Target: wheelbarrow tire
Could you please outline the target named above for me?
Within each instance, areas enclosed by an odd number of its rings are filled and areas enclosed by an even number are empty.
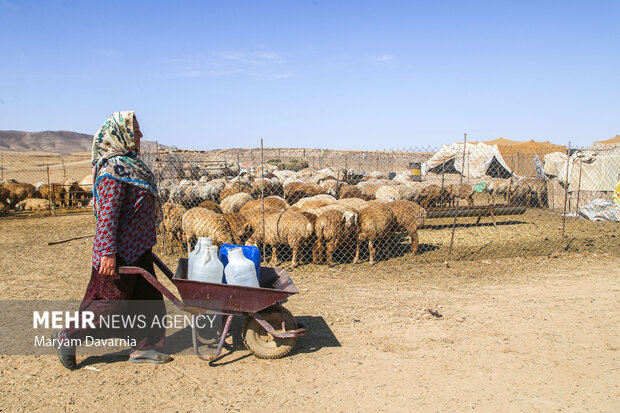
[[[253,317],[246,316],[242,329],[242,335],[244,344],[247,349],[258,358],[265,359],[275,359],[283,357],[289,353],[295,345],[297,338],[276,338],[270,335]],[[281,329],[282,321],[284,321],[286,330],[292,330],[298,327],[297,323],[293,315],[283,307],[279,306],[274,306],[260,312],[260,314],[276,331]]]

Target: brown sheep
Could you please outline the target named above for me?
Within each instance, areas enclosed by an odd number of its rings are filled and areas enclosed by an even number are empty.
[[[239,212],[244,205],[249,202],[253,200],[252,195],[242,192],[237,194],[229,196],[225,198],[220,202],[220,206],[224,214],[225,213],[234,213]]]
[[[8,205],[10,202],[10,190],[7,189],[3,187],[0,187],[0,206],[4,205]]]
[[[182,218],[182,222],[183,240],[187,243],[188,253],[191,251],[191,243],[199,237],[210,237],[215,245],[220,245],[224,243],[233,243],[233,236],[230,226],[222,214],[219,214],[204,208],[195,207],[186,211]]]
[[[367,200],[371,200],[376,199],[376,194],[379,189],[385,184],[377,182],[361,182],[355,186],[360,189],[362,193],[362,196],[353,196],[355,197]]]
[[[446,187],[446,189],[450,206],[456,207],[457,199],[467,199],[469,207],[474,206],[474,202],[473,197],[474,191],[472,185],[462,184],[456,185],[450,185]]]
[[[162,223],[164,235],[168,240],[168,249],[170,253],[174,253],[174,244],[178,245],[180,250],[183,250],[182,233],[182,219],[186,210],[182,205],[170,202],[167,202],[162,205],[163,218]]]
[[[44,184],[39,187],[38,192],[40,197],[44,199],[48,199],[52,198],[55,205],[60,206],[64,205],[65,194],[66,192],[63,185],[59,183],[53,183],[51,184]]]
[[[300,200],[300,199],[322,194],[327,194],[327,190],[319,185],[315,184],[298,182],[292,182],[284,186],[285,199],[291,206]]]
[[[354,198],[361,199],[366,201],[370,200],[375,199],[374,194],[370,194],[365,192],[360,189],[360,187],[348,185],[344,185],[339,188],[338,198],[341,199]]]
[[[223,215],[229,225],[231,229],[235,244],[239,245],[243,245],[252,234],[252,228],[247,220],[243,214],[237,213],[225,213]]]
[[[270,196],[275,196],[284,197],[284,192],[282,186],[279,182],[266,179],[258,179],[252,183],[252,195],[254,199],[259,199],[264,194],[265,197]]]
[[[313,262],[318,265],[323,263],[324,258],[328,266],[333,266],[333,253],[341,244],[348,244],[352,242],[359,243],[359,233],[360,225],[357,213],[350,211],[343,211],[335,209],[328,209],[320,212],[314,226],[315,230],[316,240],[315,246],[313,250]]]
[[[359,211],[360,230],[358,238],[359,242],[357,245],[354,263],[359,262],[359,257],[360,243],[367,241],[369,249],[369,261],[371,265],[375,265],[375,256],[379,257],[386,247],[396,226],[396,218],[390,207],[386,203],[380,202],[375,202]]]
[[[426,210],[429,206],[440,206],[445,204],[449,197],[446,189],[439,186],[439,185],[432,184],[421,189],[420,195],[420,200],[419,204]]]
[[[514,189],[509,195],[509,202],[514,205],[521,205],[544,208],[549,206],[548,205],[547,185],[545,180],[542,179],[527,178],[517,181],[514,185]]]
[[[264,198],[264,205],[265,209],[276,209],[283,210],[288,208],[288,204],[282,198],[274,196]],[[248,202],[242,206],[242,208],[238,211],[243,214],[252,211],[257,210],[261,211],[263,204],[263,200],[257,199]]]
[[[202,201],[198,206],[198,207],[205,208],[217,213],[222,213],[222,210],[218,204],[212,201]]]
[[[34,185],[26,183],[6,183],[3,187],[10,191],[9,200],[10,198],[10,208],[14,207],[18,203],[22,201],[27,198],[33,197],[36,191]]]
[[[264,243],[263,230],[263,214],[261,209],[252,209],[240,212],[246,219],[250,226],[252,230],[252,234],[248,240],[246,241],[246,245],[258,245]],[[282,212],[282,209],[266,208],[264,212],[265,218],[272,214],[278,214]]]
[[[279,213],[271,214],[265,218],[265,237],[264,241],[266,245],[271,245],[272,249],[272,256],[271,261],[274,266],[278,264],[277,251],[277,246],[284,244],[289,246],[292,251],[292,255],[291,266],[295,268],[298,264],[298,257],[300,250],[311,240],[314,230],[311,221],[303,214],[294,210],[287,210]]]
[[[338,200],[338,204],[342,205],[349,208],[358,209],[358,210],[366,206],[367,202],[366,200],[358,198],[346,198]]]
[[[411,255],[415,255],[418,250],[418,230],[424,223],[426,216],[426,211],[421,206],[414,202],[405,200],[389,202],[388,205],[392,210],[396,219],[396,230],[406,231],[411,239],[411,246],[410,251]]]
[[[249,187],[243,184],[239,184],[235,183],[236,184],[229,184],[229,186],[225,188],[221,191],[219,195],[219,199],[224,199],[232,195],[234,195],[243,192],[247,193],[251,195],[252,191],[253,190]]]

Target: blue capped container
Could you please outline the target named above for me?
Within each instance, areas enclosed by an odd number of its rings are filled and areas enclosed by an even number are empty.
[[[225,267],[228,263],[228,251],[233,248],[242,248],[243,254],[246,258],[254,262],[257,278],[260,282],[260,261],[261,263],[260,250],[255,246],[237,245],[225,243],[221,245],[219,252],[219,259]],[[227,284],[225,274],[223,278],[223,283]]]

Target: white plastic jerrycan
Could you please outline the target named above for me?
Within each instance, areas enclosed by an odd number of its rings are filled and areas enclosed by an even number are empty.
[[[216,283],[221,283],[222,281],[224,267],[218,257],[218,247],[212,245],[212,240],[207,237],[200,237],[193,251],[190,253],[188,263],[188,280]]]
[[[237,248],[233,248],[228,251],[228,263],[224,270],[225,272],[227,283],[231,285],[240,285],[254,287],[258,288],[259,286],[254,262],[244,256],[242,248],[238,247]]]

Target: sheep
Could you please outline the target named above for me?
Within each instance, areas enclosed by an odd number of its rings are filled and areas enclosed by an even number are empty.
[[[268,197],[264,198],[264,205],[265,209],[274,209],[283,210],[287,209],[289,205],[287,204],[285,200],[279,197],[273,196]],[[251,211],[258,210],[260,211],[263,207],[263,199],[257,199],[248,202],[242,206],[239,212],[244,214]]]
[[[220,206],[216,203],[212,201],[202,201],[198,206],[198,207],[205,208],[217,213],[222,213],[222,210]]]
[[[351,210],[325,209],[321,208],[318,212],[318,216],[314,225],[314,230],[316,237],[316,242],[313,251],[313,262],[316,264],[322,264],[324,258],[328,266],[333,266],[333,253],[339,246],[343,244],[347,245],[351,242],[359,243],[359,237],[360,223],[358,217],[358,213]]]
[[[376,194],[379,188],[384,185],[384,182],[377,181],[375,182],[370,182],[364,181],[366,182],[361,182],[356,185],[357,189],[358,187],[364,196],[355,196],[355,197],[364,199],[371,200],[376,198]]]
[[[232,213],[224,213],[223,215],[229,225],[231,229],[235,244],[239,245],[243,245],[252,234],[252,228],[245,216],[239,213],[236,212]]]
[[[263,215],[263,211],[260,209],[252,209],[245,211],[240,211],[240,214],[244,216],[249,224],[252,230],[252,234],[248,240],[246,241],[246,245],[258,245],[264,243],[263,228],[264,225],[263,218],[264,215],[265,218],[272,214],[279,214],[283,211],[282,209],[266,208]]]
[[[219,196],[221,191],[215,186],[208,184],[201,184],[195,185],[189,189],[189,194],[192,199],[190,206],[195,206],[199,205],[202,201],[208,201],[219,202]]]
[[[387,202],[399,200],[401,199],[399,191],[395,186],[389,185],[385,185],[380,187],[377,191],[375,195],[376,199],[385,201]]]
[[[397,185],[396,187],[399,191],[400,199],[405,200],[413,201],[415,202],[419,202],[422,188],[423,188],[423,183],[409,182],[408,183],[402,184]]]
[[[368,201],[358,198],[345,198],[337,201],[338,203],[339,204],[349,208],[358,209],[365,207]]]
[[[0,187],[0,206],[7,205],[10,203],[10,190],[6,189],[8,188]]]
[[[514,186],[514,192],[509,195],[509,201],[511,204],[520,205],[540,207],[541,208],[548,207],[547,190],[546,180],[541,179],[525,178],[516,182]]]
[[[44,199],[52,199],[55,205],[60,206],[64,205],[65,194],[65,190],[62,184],[58,183],[53,183],[49,184],[44,184],[38,187],[37,190],[39,196]]]
[[[421,189],[419,200],[420,198],[420,205],[426,209],[430,206],[440,206],[445,204],[449,197],[446,189],[434,184],[431,184]]]
[[[182,205],[169,202],[167,202],[162,205],[163,218],[162,223],[164,236],[167,236],[169,242],[168,249],[170,253],[174,253],[174,245],[177,244],[181,250],[183,249],[182,236],[182,219],[186,210]]]
[[[49,200],[45,199],[32,198],[28,198],[19,202],[15,207],[16,210],[23,211],[38,211],[47,210],[50,208],[50,204]]]
[[[182,222],[183,240],[187,245],[189,254],[191,243],[199,237],[210,237],[215,245],[219,245],[226,243],[233,243],[234,240],[230,226],[222,214],[216,213],[205,208],[196,207],[187,210],[183,215]]]
[[[250,194],[252,193],[252,188],[244,184],[230,184],[222,190],[219,195],[220,199],[224,199],[232,195],[234,195],[242,192]]]
[[[271,179],[260,179],[253,182],[252,185],[252,196],[256,199],[261,198],[262,195],[267,196],[284,196],[284,191],[282,186],[277,179],[269,180]]]
[[[10,198],[10,208],[13,208],[18,203],[23,200],[27,198],[33,197],[36,191],[34,185],[27,183],[14,183],[10,182],[4,184],[4,188],[10,191],[9,200]]]
[[[358,263],[359,259],[360,243],[368,241],[369,251],[369,264],[375,265],[375,256],[379,256],[390,238],[392,233],[396,226],[396,218],[390,207],[385,203],[375,201],[359,211],[360,228],[354,261],[354,263]]]
[[[299,250],[305,246],[311,239],[314,233],[314,229],[310,219],[300,212],[291,209],[277,213],[271,214],[265,218],[265,225],[264,244],[272,246],[272,254],[271,261],[274,266],[278,264],[277,251],[277,246],[284,244],[289,246],[292,251],[291,267],[296,267],[298,263]]]
[[[485,191],[489,197],[490,203],[494,205],[496,197],[499,195],[503,196],[504,202],[508,201],[515,189],[515,183],[510,179],[495,178],[491,178],[485,181],[486,184]]]
[[[295,182],[284,186],[285,199],[290,205],[294,204],[301,199],[317,195],[323,194],[327,194],[327,190],[316,184],[300,183]]]
[[[374,193],[372,194],[363,191],[359,186],[343,185],[339,188],[338,199],[355,198],[366,200],[370,200],[375,199]]]
[[[473,195],[474,193],[472,185],[462,184],[458,185],[449,185],[446,189],[450,206],[456,206],[457,199],[467,199],[468,204],[470,207],[474,205]]]
[[[335,198],[330,195],[322,195],[318,195],[311,197],[302,199],[293,205],[303,211],[304,210],[319,208],[326,205],[338,202]]]
[[[397,201],[389,202],[388,205],[391,209],[396,219],[396,225],[395,230],[399,230],[406,231],[411,240],[411,246],[410,251],[411,255],[415,255],[418,250],[418,237],[417,230],[423,225],[426,218],[426,210],[415,202],[404,200],[399,200]]]
[[[64,206],[69,207],[73,207],[77,206],[81,199],[85,197],[85,193],[84,189],[79,186],[78,181],[74,178],[67,178],[63,184],[65,190],[64,194]]]
[[[239,212],[242,207],[247,203],[253,200],[252,196],[250,194],[243,192],[237,194],[229,196],[225,198],[219,203],[223,213],[232,213]]]

